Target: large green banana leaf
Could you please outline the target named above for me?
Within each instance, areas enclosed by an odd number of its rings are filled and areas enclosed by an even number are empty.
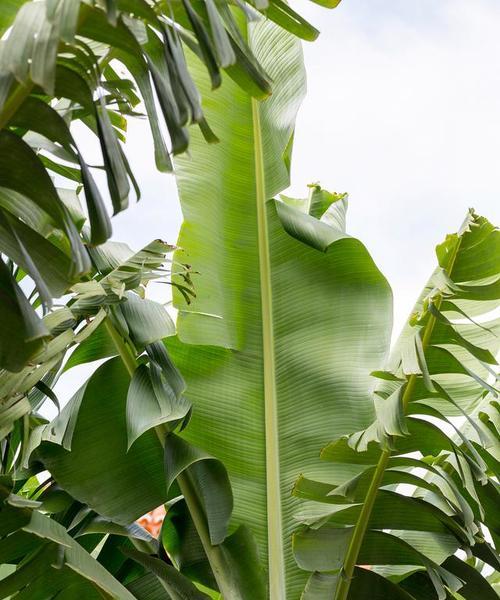
[[[269,558],[270,596],[284,599],[286,579],[292,598],[298,594],[303,578],[293,562],[290,544],[295,500],[290,493],[295,477],[304,470],[309,476],[323,475],[317,456],[319,447],[333,436],[364,427],[373,417],[367,372],[380,366],[388,348],[391,295],[389,287],[361,243],[345,234],[343,220],[347,198],[313,187],[309,201],[265,200],[287,185],[293,123],[303,93],[304,81],[300,48],[295,40],[269,23],[259,23],[248,40],[272,73],[277,91],[262,110],[230,80],[224,83],[216,101],[205,106],[217,123],[222,142],[213,155],[204,151],[202,139],[194,138],[193,159],[178,166],[186,221],[180,241],[185,249],[176,262],[190,262],[199,273],[196,284],[199,300],[181,308],[180,339],[168,344],[187,374],[190,400],[194,401],[193,433],[185,437],[204,448],[199,456],[213,455],[226,461],[235,493],[234,524],[247,524],[256,536],[262,560]],[[124,525],[167,499],[167,489],[160,443],[152,430],[135,442],[128,437],[126,415],[128,375],[116,360],[102,366],[62,414],[59,424],[36,452],[61,486],[102,515]],[[240,595],[229,594],[228,598],[263,597],[251,581]],[[91,347],[78,354],[78,362],[96,355]],[[197,204],[199,232],[188,235],[196,220],[192,213]],[[170,461],[170,442],[166,444],[167,468]],[[234,547],[245,533],[230,538]],[[200,75],[201,89],[209,83]],[[100,357],[118,352],[106,350]]]
[[[205,148],[201,136],[192,136],[191,158],[177,160],[177,175],[184,220],[178,244],[184,251],[178,255],[198,273],[194,282],[198,298],[188,307],[179,294],[175,302],[178,309],[178,339],[167,344],[187,383],[187,394],[195,409],[184,437],[222,460],[229,472],[235,498],[233,521],[248,524],[256,536],[262,558],[268,562],[270,598],[298,598],[304,577],[293,562],[290,543],[296,500],[290,495],[295,478],[301,472],[321,477],[326,472],[318,460],[318,449],[334,436],[358,429],[373,418],[368,372],[380,366],[386,354],[390,337],[391,293],[388,284],[361,243],[343,232],[346,198],[313,187],[310,201],[271,200],[289,184],[289,166],[295,116],[306,88],[301,48],[295,39],[264,21],[248,31],[249,45],[274,82],[272,98],[259,105],[229,80],[212,97],[204,94],[210,84],[199,68],[196,79],[205,100],[203,109],[221,141],[217,147]]]

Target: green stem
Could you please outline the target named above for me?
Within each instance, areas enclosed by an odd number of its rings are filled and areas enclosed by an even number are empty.
[[[23,437],[22,442],[21,461],[21,465],[24,465],[26,460],[26,454],[28,447],[30,435],[30,413],[23,415]]]
[[[199,536],[203,547],[207,556],[222,597],[227,600],[231,600],[233,597],[232,589],[228,582],[227,565],[221,547],[216,545],[212,545],[209,534],[205,513],[201,505],[188,472],[184,472],[176,478],[181,492],[186,502],[189,512]]]
[[[278,421],[274,340],[273,307],[270,252],[266,208],[267,200],[265,186],[265,177],[259,101],[252,99],[252,107],[254,146],[257,224],[261,294],[262,334],[264,380],[264,389],[266,457],[267,509],[268,541],[269,587],[270,597],[274,600],[280,600],[285,597],[285,575],[280,478]]]
[[[383,450],[376,467],[365,498],[360,515],[355,526],[344,561],[343,572],[335,593],[334,600],[347,600],[355,568],[373,510],[378,490],[382,482],[391,454],[391,450]],[[403,411],[405,411],[411,399],[417,380],[418,375],[412,374],[408,378],[402,401]],[[429,315],[422,338],[422,345],[424,352],[429,344],[436,321],[435,315]],[[460,236],[455,247],[450,255],[446,271],[451,275],[461,242]],[[435,302],[438,309],[442,301],[442,295],[439,295]]]
[[[27,83],[17,85],[17,86],[13,92],[6,101],[0,114],[0,130],[6,126],[33,89],[34,85],[31,81],[25,82]]]
[[[112,323],[109,316],[107,316],[104,321],[104,325],[114,344],[130,376],[132,377],[138,365],[135,355],[129,344],[119,333]]]
[[[220,591],[224,598],[231,599],[231,591],[227,581],[225,563],[221,548],[211,544],[206,517],[192,484],[188,473],[184,472],[177,477],[177,482],[185,501],[211,566]],[[108,316],[104,321],[105,327],[113,342],[131,378],[138,366],[135,353],[128,341],[121,336]],[[155,431],[162,445],[165,446],[166,429],[163,425],[155,426]]]
[[[10,434],[5,438],[4,443],[4,445],[2,461],[1,466],[0,473],[7,473],[8,461],[11,440],[11,436]]]

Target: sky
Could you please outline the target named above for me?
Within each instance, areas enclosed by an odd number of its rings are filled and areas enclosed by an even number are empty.
[[[500,219],[500,68],[500,2],[493,0],[347,0],[331,11],[302,0],[293,5],[322,32],[317,41],[303,44],[308,78],[308,93],[297,118],[290,193],[304,196],[308,182],[320,182],[326,189],[349,193],[348,231],[365,243],[395,292],[395,330],[399,331],[435,264],[434,246],[448,233],[457,230],[470,207],[498,223]],[[182,219],[173,177],[155,172],[148,126],[143,119],[129,124],[127,152],[143,191],[142,202],[114,218],[115,238],[138,248],[157,237],[174,242]]]
[[[395,300],[395,331],[401,328],[435,263],[434,247],[449,233],[457,230],[470,206],[498,224],[500,215],[500,55],[500,3],[496,0],[344,0],[337,9],[328,13],[306,2],[303,12],[312,22],[321,23],[322,34],[316,43],[305,46],[305,56],[308,73],[308,95],[299,114],[295,142],[293,189],[298,191],[311,179],[320,181],[324,187],[350,193],[348,230],[365,243],[393,288]]]

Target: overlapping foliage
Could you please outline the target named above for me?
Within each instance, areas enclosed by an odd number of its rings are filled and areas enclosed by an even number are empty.
[[[70,302],[45,316],[43,321],[54,337],[34,363],[18,373],[2,374],[2,403],[0,417],[2,425],[1,490],[0,521],[2,576],[0,580],[0,597],[33,598],[51,596],[90,598],[150,598],[149,592],[141,592],[142,587],[164,593],[160,580],[176,599],[182,593],[194,594],[192,598],[204,598],[186,578],[169,573],[175,569],[161,563],[159,580],[152,575],[156,565],[150,555],[158,552],[158,543],[130,519],[125,526],[99,515],[80,499],[76,500],[51,477],[40,484],[36,475],[46,468],[40,460],[44,446],[60,445],[61,449],[77,459],[78,449],[75,440],[85,418],[85,411],[89,400],[102,400],[102,393],[106,394],[108,417],[112,420],[117,414],[113,398],[124,391],[126,404],[121,411],[132,449],[128,456],[132,463],[152,440],[137,439],[143,433],[144,425],[161,424],[168,430],[183,426],[189,418],[190,405],[183,396],[183,381],[158,340],[174,333],[174,326],[164,306],[143,298],[146,283],[170,272],[170,261],[165,257],[174,249],[157,240],[134,255],[126,245],[110,242],[91,252],[93,268],[91,281],[75,284]],[[130,387],[126,369],[113,359],[88,380],[52,422],[48,424],[37,412],[47,397],[59,406],[51,387],[60,372],[67,350],[77,347],[64,365],[64,371],[84,362],[113,356],[125,348],[125,367],[140,362]],[[179,264],[176,271],[185,275],[183,291],[191,294],[188,272]],[[106,455],[100,454],[94,458],[104,468]],[[136,490],[136,510],[140,509],[141,490]],[[157,488],[160,503],[164,498],[160,481]],[[87,446],[86,460],[92,460]],[[126,590],[131,583],[134,593]]]
[[[0,253],[6,257],[0,261],[2,291],[0,325],[5,334],[0,339],[0,367],[13,371],[20,371],[50,337],[50,333],[28,302],[18,281],[28,274],[35,286],[33,293],[45,309],[50,309],[52,301],[89,273],[91,266],[85,247],[105,242],[111,234],[111,225],[102,191],[96,185],[91,166],[103,169],[114,214],[128,207],[131,187],[139,199],[140,191],[122,146],[126,133],[126,116],[146,111],[154,142],[156,167],[161,171],[172,171],[171,155],[185,151],[189,142],[188,125],[197,124],[208,142],[218,141],[204,117],[200,97],[187,66],[184,48],[189,48],[207,68],[213,89],[222,82],[221,69],[255,97],[264,98],[272,91],[272,82],[251,51],[241,27],[247,20],[258,19],[260,11],[284,28],[305,39],[314,39],[318,32],[281,0],[262,0],[254,5],[241,1],[233,8],[228,1],[158,2],[151,0],[9,0],[0,6],[0,118]],[[53,183],[54,174],[71,182],[71,186],[83,186],[90,228],[81,233],[81,222],[73,219],[71,196],[60,192]],[[71,123],[78,121],[96,134],[102,154],[90,165],[80,151]],[[325,1],[323,6],[336,7],[338,0]],[[169,143],[165,140],[163,122],[168,132]]]
[[[458,234],[450,235],[437,249],[438,267],[427,284],[386,368],[372,374],[382,381],[375,392],[376,420],[369,428],[334,441],[323,449],[321,457],[333,466],[329,483],[300,478],[293,494],[308,500],[299,516],[308,527],[295,535],[294,548],[299,566],[313,572],[303,596],[308,599],[330,597],[339,600],[360,598],[376,592],[381,598],[453,598],[496,598],[496,592],[480,573],[483,562],[497,570],[500,564],[495,549],[498,543],[498,456],[499,442],[497,393],[495,386],[500,320],[487,318],[500,299],[500,232],[472,210]],[[454,555],[458,549],[466,552],[467,560]],[[458,417],[468,425],[464,432],[457,423]],[[362,570],[362,565],[372,565],[373,570]]]
[[[172,363],[161,340],[175,332],[165,307],[143,297],[146,284],[170,272],[165,255],[173,249],[157,241],[132,256],[127,246],[110,242],[91,252],[94,267],[92,280],[74,286],[74,296],[67,305],[45,317],[56,341],[38,361],[40,368],[27,367],[23,372],[2,377],[6,405],[25,406],[24,418],[7,410],[2,415],[4,443],[2,457],[2,504],[0,508],[2,558],[4,578],[0,578],[0,597],[10,596],[35,598],[50,593],[94,599],[96,592],[112,598],[205,598],[209,597],[173,566],[163,547],[133,522],[141,514],[169,500],[172,512],[189,509],[189,517],[196,525],[196,536],[205,544],[214,573],[207,582],[212,589],[220,589],[226,597],[248,597],[250,589],[264,595],[264,581],[251,534],[244,526],[229,536],[228,523],[232,509],[232,494],[224,467],[218,460],[183,441],[175,434],[189,422],[191,405],[184,396],[184,381]],[[47,424],[35,411],[46,397],[59,404],[50,387],[59,372],[64,353],[73,345],[77,346],[64,365],[63,371],[104,358],[105,362],[83,385],[55,419]],[[174,266],[183,294],[192,295],[189,273],[181,263]],[[36,475],[48,467],[51,478],[39,485]],[[56,522],[51,530],[50,517]],[[238,556],[244,548],[244,560]]]
[[[1,531],[3,549],[2,562],[18,568],[4,570],[0,585],[0,596],[33,597],[49,593],[93,599],[97,593],[114,598],[204,598],[208,596],[173,567],[163,548],[133,521],[143,513],[170,499],[175,507],[186,500],[200,537],[217,548],[215,564],[222,564],[223,576],[208,582],[224,591],[226,597],[245,597],[239,589],[250,581],[253,591],[263,580],[250,533],[242,527],[229,537],[227,527],[232,508],[232,495],[225,469],[219,461],[180,440],[174,433],[189,422],[191,405],[183,395],[185,384],[160,340],[174,333],[173,324],[164,307],[143,297],[145,284],[170,272],[165,255],[173,249],[157,241],[132,256],[126,245],[109,242],[92,252],[94,277],[89,282],[74,285],[74,296],[66,306],[44,317],[54,336],[54,344],[37,361],[38,365],[2,378],[6,404],[0,420],[5,424],[2,463],[3,494],[0,518],[6,529]],[[51,388],[67,349],[76,344],[62,371],[96,360],[110,358],[87,380],[55,419],[47,423],[35,412],[47,395],[58,405]],[[184,295],[192,295],[189,272],[180,264],[175,267]],[[48,467],[52,477],[38,486],[36,475]],[[9,406],[24,407],[24,417],[9,410]],[[245,547],[245,561],[233,558]]]
[[[498,570],[498,412],[494,376],[499,324],[487,315],[498,303],[499,231],[472,211],[460,232],[438,247],[438,265],[385,369],[391,325],[391,289],[360,241],[346,234],[347,197],[312,186],[306,200],[277,196],[288,184],[295,115],[305,88],[300,46],[293,36],[265,20],[249,24],[237,17],[244,46],[224,16],[227,7],[220,1],[215,6],[231,35],[236,64],[223,65],[228,49],[211,4],[134,3],[134,17],[127,2],[48,2],[43,15],[53,24],[79,11],[74,41],[58,45],[55,85],[60,65],[86,81],[89,74],[77,65],[89,62],[99,78],[89,85],[91,102],[54,102],[38,80],[40,63],[26,53],[30,83],[15,83],[6,102],[23,95],[7,138],[29,148],[38,172],[72,175],[85,191],[90,227],[74,192],[43,187],[62,221],[55,221],[47,206],[28,201],[34,191],[20,174],[0,191],[2,239],[13,263],[6,266],[4,281],[37,337],[31,339],[9,312],[4,317],[12,348],[2,336],[1,357],[11,370],[0,373],[0,598],[93,598],[271,600],[299,597],[340,600],[366,598],[492,598],[499,571],[488,577],[483,565]],[[169,35],[192,48],[185,70],[203,96],[203,113],[222,141],[218,146],[206,145],[207,125],[192,133],[191,158],[175,158],[184,220],[179,251],[158,240],[137,253],[116,242],[95,246],[96,224],[107,222],[105,212],[93,208],[91,174],[62,125],[79,117],[118,153],[102,151],[112,199],[125,199],[116,169],[124,155],[116,138],[123,114],[134,112],[136,91],[114,72],[115,60],[126,66],[147,105],[146,84],[157,93],[173,143],[182,139],[196,111],[184,86],[174,86]],[[52,387],[61,373],[96,362],[101,363],[51,423],[38,414],[43,402],[59,403]],[[177,331],[164,306],[146,298],[146,287],[171,276],[179,315]],[[143,513],[165,503],[168,512],[158,541],[134,523]],[[165,82],[189,118],[173,130]],[[273,97],[259,105],[257,63],[273,82]],[[12,277],[22,280],[28,272],[37,287],[29,303]],[[66,277],[82,244],[86,276]],[[230,74],[215,97],[209,94],[218,77],[214,63]],[[157,117],[150,113],[158,158],[171,159],[161,149]],[[290,12],[274,0],[265,10],[274,21]],[[51,298],[69,290],[67,303],[49,308]],[[132,55],[145,67],[143,78],[126,62]],[[27,121],[38,109],[46,111],[34,128]],[[48,313],[30,320],[42,301]],[[212,61],[205,31],[213,35]]]

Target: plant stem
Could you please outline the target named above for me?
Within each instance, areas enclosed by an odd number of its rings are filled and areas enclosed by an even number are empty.
[[[34,86],[33,82],[29,81],[23,84],[19,84],[6,101],[0,114],[0,130],[4,128],[31,92]]]
[[[261,298],[264,386],[266,457],[267,506],[269,585],[270,597],[274,600],[282,600],[285,596],[285,574],[281,502],[278,421],[276,379],[276,372],[273,325],[273,306],[269,241],[266,209],[267,199],[265,187],[265,178],[259,102],[252,98],[252,108],[254,143],[257,225]]]
[[[191,481],[189,473],[183,472],[176,479],[185,501],[211,566],[220,591],[224,598],[231,599],[231,590],[227,582],[225,562],[221,547],[212,545],[204,512]],[[104,321],[105,327],[113,342],[131,378],[138,366],[135,353],[128,341],[123,338],[117,330],[108,316]],[[164,447],[167,431],[162,424],[154,428],[160,442]]]
[[[109,316],[107,316],[104,321],[104,325],[114,344],[131,378],[138,366],[135,354],[128,343],[119,333],[112,323]]]
[[[212,545],[210,538],[205,514],[192,483],[189,473],[185,472],[177,477],[177,482],[188,507],[190,515],[200,538],[203,547],[207,556],[222,597],[227,600],[231,600],[233,596],[231,587],[228,583],[227,571],[227,567],[221,547],[216,545]]]
[[[380,456],[364,501],[361,512],[354,529],[345,558],[342,573],[335,593],[334,600],[347,600],[355,567],[357,563],[359,554],[368,526],[376,499],[377,493],[383,479],[391,454],[390,450],[385,449]],[[410,401],[417,381],[417,375],[413,374],[408,377],[406,387],[401,400],[404,413]],[[424,329],[422,340],[423,351],[428,347],[436,321],[436,317],[430,314]],[[459,249],[462,237],[459,237],[455,246],[449,257],[446,272],[451,275]],[[435,304],[438,309],[442,301],[442,293],[436,299]]]

